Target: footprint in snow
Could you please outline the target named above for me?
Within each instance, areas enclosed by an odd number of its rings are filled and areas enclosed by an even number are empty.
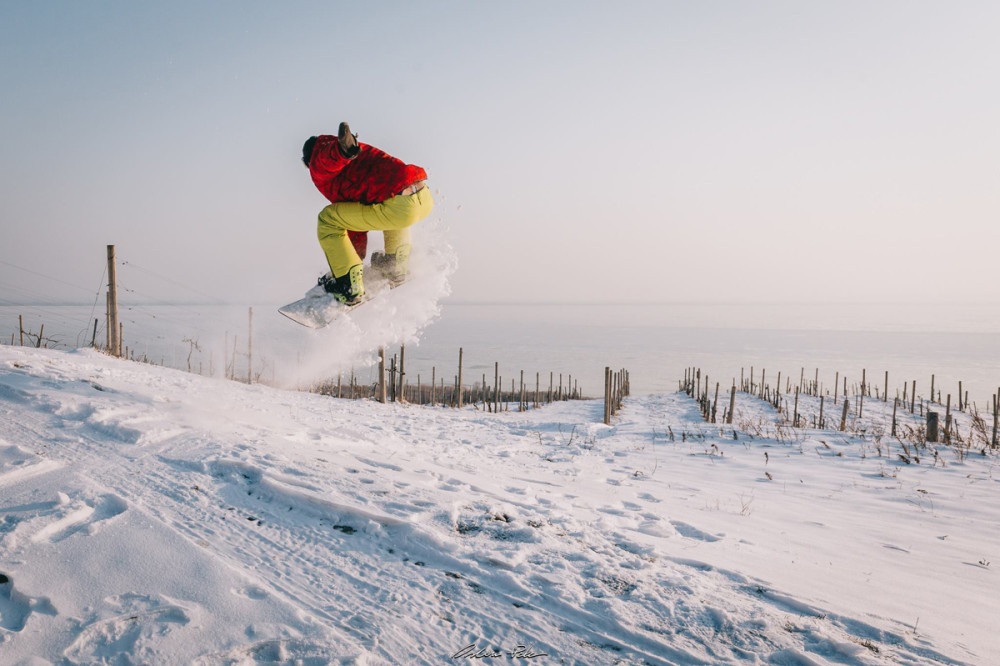
[[[41,529],[30,538],[35,543],[47,542],[57,543],[79,532],[92,534],[107,521],[127,511],[127,503],[122,499],[114,495],[108,494],[89,501],[70,501],[58,518]]]
[[[356,459],[360,462],[371,467],[376,468],[386,469],[397,472],[403,471],[402,467],[386,462],[378,461],[356,456]]]
[[[255,585],[248,585],[247,587],[232,590],[234,595],[249,599],[258,600],[262,600],[268,597],[267,591]]]
[[[656,519],[642,521],[635,529],[639,532],[651,536],[662,538],[669,538],[675,535],[676,531],[670,524],[655,518]]]
[[[191,620],[189,610],[163,597],[130,593],[105,599],[103,606],[81,623],[81,630],[76,639],[63,654],[70,660],[91,663],[100,655],[102,663],[130,663],[135,655],[148,654],[156,651],[155,643],[169,634],[175,629],[189,624]]]
[[[0,572],[0,643],[4,642],[2,637],[5,632],[19,632],[24,629],[31,614],[37,612],[49,615],[56,615],[57,611],[47,598],[32,598],[25,595],[15,589],[12,578]]]
[[[714,542],[719,541],[721,537],[704,532],[697,528],[688,524],[678,521],[670,521],[675,530],[684,537],[705,542]]]

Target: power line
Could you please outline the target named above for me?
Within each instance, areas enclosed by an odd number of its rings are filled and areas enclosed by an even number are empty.
[[[224,300],[195,288],[162,275],[129,261],[122,261],[122,266],[129,266],[143,272],[158,278],[175,286],[183,288],[212,300],[219,304],[225,304]]]
[[[89,290],[76,284],[71,283],[51,276],[4,261],[0,259],[0,264],[2,264],[16,269],[60,283],[88,293],[89,294]]]

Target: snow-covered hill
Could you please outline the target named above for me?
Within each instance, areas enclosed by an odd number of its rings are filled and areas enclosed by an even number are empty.
[[[685,394],[628,399],[615,425],[602,426],[600,402],[563,403],[520,414],[354,402],[229,382],[108,358],[92,351],[58,352],[0,346],[0,661],[6,664],[155,663],[431,664],[460,662],[581,664],[814,663],[997,663],[1000,647],[995,629],[1000,561],[1000,471],[993,453],[915,450],[877,431],[889,416],[882,403],[868,403],[855,435],[774,426],[775,414],[764,402],[740,394],[737,429],[706,424]]]

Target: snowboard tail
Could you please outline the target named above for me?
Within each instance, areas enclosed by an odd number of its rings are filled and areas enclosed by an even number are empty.
[[[394,287],[384,280],[375,279],[366,285],[366,293],[359,302],[350,305],[346,305],[338,301],[333,295],[326,292],[322,286],[313,287],[303,298],[288,304],[278,309],[279,313],[301,325],[315,329],[323,328],[339,317],[367,303],[384,294]]]
[[[342,304],[329,294],[308,296],[289,304],[277,309],[280,313],[299,324],[316,329],[323,328],[339,316],[350,311],[371,299],[367,294],[360,302],[350,305]]]

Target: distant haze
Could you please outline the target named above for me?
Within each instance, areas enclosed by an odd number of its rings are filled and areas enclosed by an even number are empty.
[[[428,170],[438,206],[432,216],[445,228],[459,258],[452,298],[470,301],[903,301],[998,300],[996,262],[1000,239],[1000,87],[1000,4],[993,2],[465,2],[3,3],[0,26],[0,304],[44,300],[87,302],[99,293],[107,243],[134,269],[124,299],[283,302],[299,296],[326,267],[315,236],[315,216],[324,204],[299,160],[302,141],[348,120],[361,139]]]

